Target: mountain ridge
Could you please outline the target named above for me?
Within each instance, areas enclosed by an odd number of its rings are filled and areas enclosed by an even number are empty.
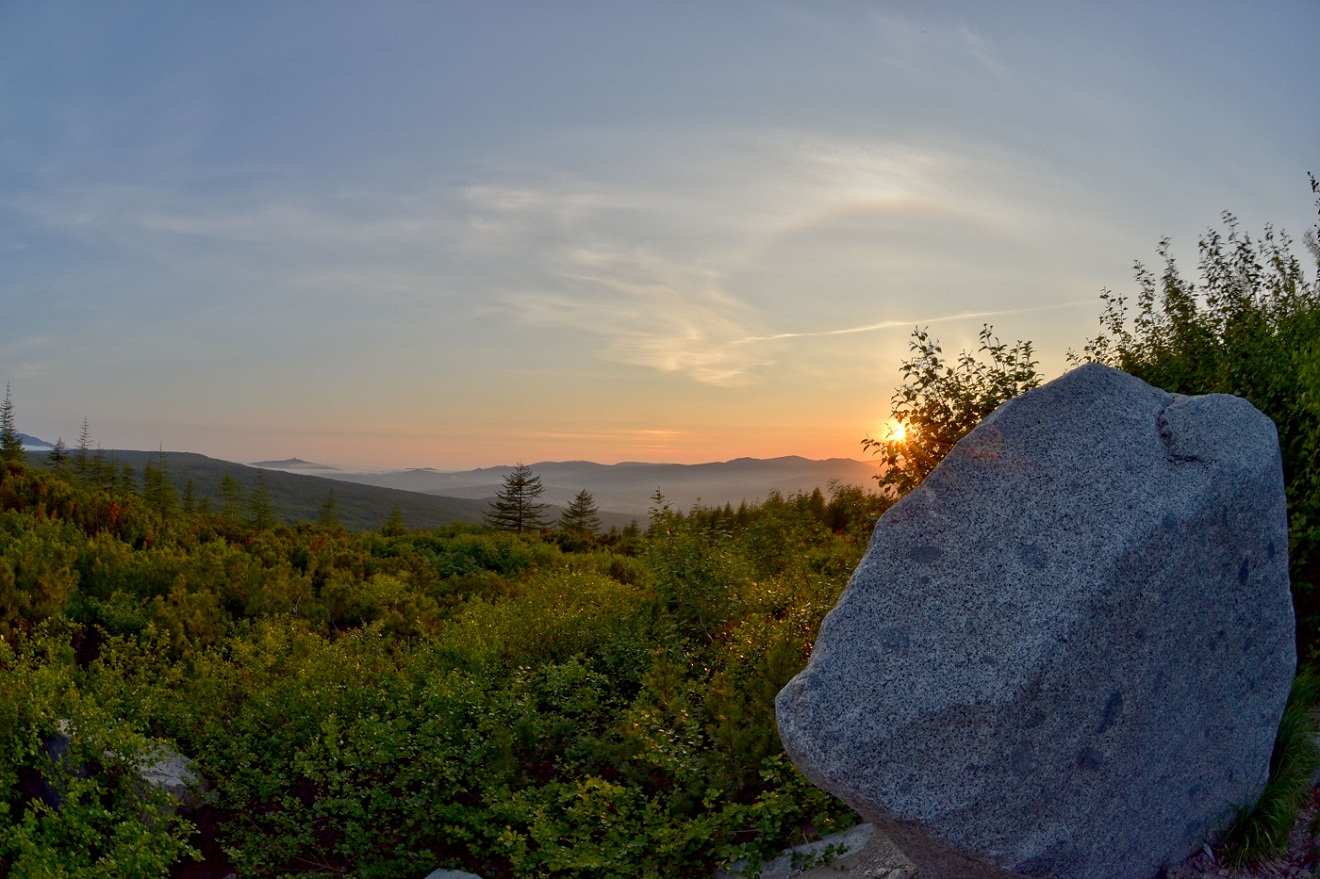
[[[582,489],[590,492],[600,509],[636,516],[646,516],[658,490],[673,507],[684,510],[695,504],[717,505],[761,502],[774,491],[784,495],[826,488],[832,482],[869,488],[876,464],[845,458],[813,459],[792,455],[766,459],[746,457],[696,464],[625,462],[607,465],[588,461],[544,461],[528,465],[546,488],[541,500],[564,506]],[[456,498],[485,499],[493,497],[515,465],[498,465],[462,471],[442,471],[429,468],[413,468],[382,472],[321,471],[322,478]]]
[[[179,492],[191,480],[197,500],[206,499],[217,509],[223,500],[219,484],[228,473],[250,494],[263,474],[278,518],[286,522],[313,521],[333,490],[338,518],[348,529],[378,529],[398,507],[407,528],[433,528],[459,521],[478,523],[514,465],[500,465],[463,471],[412,468],[381,472],[355,472],[294,457],[242,464],[191,452],[98,450],[102,455],[133,467],[138,473],[162,457]],[[773,491],[785,495],[827,488],[831,482],[871,488],[875,464],[845,458],[813,459],[792,455],[766,459],[746,457],[696,464],[628,462],[607,465],[589,461],[541,462],[529,466],[542,480],[547,519],[553,521],[582,489],[592,493],[605,527],[622,527],[635,520],[645,523],[658,491],[673,508],[685,511],[695,505],[718,506],[763,502]],[[28,454],[35,459],[47,457],[42,441],[36,440]]]

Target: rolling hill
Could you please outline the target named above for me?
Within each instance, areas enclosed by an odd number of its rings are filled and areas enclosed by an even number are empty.
[[[611,465],[582,461],[544,462],[530,465],[546,488],[542,500],[565,506],[582,488],[590,492],[601,509],[644,518],[658,489],[675,508],[686,510],[697,502],[707,505],[762,501],[773,491],[788,494],[826,488],[831,481],[870,488],[876,464],[848,459],[812,460],[795,455],[770,459],[747,458],[693,465],[628,462]],[[378,473],[356,473],[326,468],[315,472],[334,480],[457,498],[492,498],[513,466],[502,466],[450,473],[426,468]],[[314,466],[298,460],[299,471]],[[261,466],[274,466],[288,462],[263,462]]]
[[[222,503],[220,484],[227,473],[249,493],[256,487],[259,474],[264,474],[272,505],[278,518],[283,522],[315,521],[331,490],[335,498],[337,515],[341,523],[350,530],[376,529],[382,526],[397,506],[407,528],[432,528],[450,524],[455,520],[475,523],[480,522],[486,505],[479,499],[446,497],[283,472],[224,461],[196,453],[164,452],[164,457],[171,480],[181,490],[191,480],[197,500],[207,499],[216,510]],[[130,465],[140,478],[145,465],[156,460],[161,453],[129,450],[105,450],[106,457]],[[46,456],[32,454],[34,460],[44,460]]]
[[[314,521],[333,489],[339,521],[350,530],[379,529],[397,507],[408,528],[435,528],[457,521],[477,523],[513,466],[501,466],[454,472],[422,468],[384,472],[358,472],[313,463],[296,458],[240,464],[189,452],[163,452],[170,477],[180,491],[191,480],[195,498],[217,508],[222,504],[220,484],[227,473],[249,494],[263,473],[275,513],[284,522]],[[771,459],[746,458],[695,465],[630,462],[608,465],[584,461],[542,462],[531,466],[546,488],[541,500],[550,505],[545,517],[552,522],[580,490],[587,489],[596,501],[604,528],[623,527],[636,519],[644,524],[657,489],[676,509],[685,510],[698,503],[712,506],[762,501],[773,491],[789,494],[827,488],[832,481],[869,488],[876,465],[849,459],[818,460],[790,456]],[[130,466],[140,478],[145,466],[163,453],[153,451],[104,450],[106,457]],[[29,454],[34,463],[45,460],[45,443],[33,437]]]

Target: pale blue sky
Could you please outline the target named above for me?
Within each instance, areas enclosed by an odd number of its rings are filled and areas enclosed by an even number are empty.
[[[21,430],[74,440],[84,417],[105,446],[191,450],[239,461],[297,456],[326,463],[453,468],[548,459],[695,461],[788,454],[861,457],[860,438],[881,428],[913,323],[927,324],[953,354],[990,321],[1004,339],[1032,338],[1050,375],[1096,326],[1100,289],[1130,290],[1132,260],[1152,261],[1161,235],[1190,269],[1198,235],[1230,209],[1253,234],[1269,221],[1299,237],[1315,220],[1305,172],[1320,169],[1318,2],[1069,4],[1046,2],[918,4],[873,2],[322,3],[0,3],[0,379],[11,384]]]

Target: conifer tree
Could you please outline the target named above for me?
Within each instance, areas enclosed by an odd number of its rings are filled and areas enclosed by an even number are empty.
[[[89,466],[88,471],[94,483],[100,488],[109,488],[113,486],[116,474],[113,462],[108,460],[103,448],[99,444]]]
[[[663,494],[662,489],[658,487],[650,497],[651,504],[649,508],[650,524],[652,528],[662,525],[673,513],[672,506]]]
[[[11,399],[10,387],[7,382],[5,396],[3,402],[0,406],[0,459],[8,461],[18,461],[22,456],[23,452],[22,443],[15,426],[14,409]]]
[[[219,485],[222,501],[220,514],[223,519],[231,523],[237,520],[243,500],[243,491],[241,485],[227,470]]]
[[[256,484],[248,500],[249,512],[249,524],[255,529],[261,530],[272,528],[278,523],[272,502],[266,477],[264,471],[257,471]]]
[[[77,447],[74,457],[74,470],[80,480],[89,481],[91,474],[91,467],[90,452],[91,440],[88,419],[84,417]]]
[[[402,536],[406,530],[400,508],[396,504],[391,510],[389,517],[380,530],[381,535],[389,537],[393,537]]]
[[[822,522],[825,520],[825,515],[826,503],[823,494],[818,486],[813,489],[809,498],[808,505],[808,509],[817,522]]]
[[[321,507],[318,516],[317,522],[319,526],[329,529],[337,529],[341,527],[340,521],[337,515],[337,505],[333,489],[332,487],[328,493],[327,499]]]
[[[49,454],[48,461],[52,469],[58,473],[62,473],[69,459],[68,448],[60,436]]]
[[[168,463],[161,448],[154,462],[149,461],[145,464],[143,474],[143,497],[148,507],[167,518],[178,510],[177,492],[169,477]]]
[[[503,486],[485,513],[485,523],[489,526],[521,534],[538,530],[546,525],[542,518],[547,505],[536,501],[544,490],[540,478],[534,474],[530,467],[519,462],[514,469],[505,479]]]
[[[583,488],[560,516],[559,527],[561,531],[593,535],[597,533],[601,525],[598,509],[591,494]]]

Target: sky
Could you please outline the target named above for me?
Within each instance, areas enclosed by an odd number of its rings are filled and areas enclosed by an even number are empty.
[[[1031,339],[1049,378],[1097,331],[1101,291],[1133,293],[1133,261],[1155,265],[1161,237],[1194,275],[1197,238],[1230,210],[1253,235],[1270,223],[1300,239],[1316,218],[1306,172],[1320,172],[1319,2],[1289,2],[776,2],[333,2],[122,3],[0,0],[0,380],[9,384],[19,431],[75,444],[84,420],[103,447],[193,451],[238,462],[295,457],[338,466],[464,468],[546,460],[698,462],[785,455],[864,458],[861,438],[882,435],[913,327],[928,327],[949,356],[974,346],[983,323],[1004,340]]]

